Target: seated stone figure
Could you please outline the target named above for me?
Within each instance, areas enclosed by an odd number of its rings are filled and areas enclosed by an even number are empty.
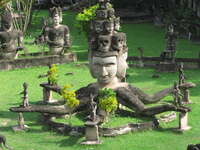
[[[69,48],[70,46],[70,35],[68,26],[60,24],[61,18],[60,12],[59,8],[53,7],[50,11],[52,19],[52,26],[50,26],[46,27],[44,35],[45,36],[45,40],[49,46],[49,53],[52,55],[59,55],[63,53],[64,53],[65,48]]]
[[[23,49],[22,43],[23,39],[23,35],[22,32],[17,30],[13,29],[12,22],[12,16],[10,12],[9,11],[5,11],[1,16],[1,23],[0,40],[0,59],[15,59],[17,57],[17,53],[18,51]]]

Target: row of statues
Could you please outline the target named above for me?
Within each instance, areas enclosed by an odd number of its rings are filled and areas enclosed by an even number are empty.
[[[43,28],[42,35],[44,42],[46,42],[49,47],[49,54],[52,55],[60,55],[64,54],[67,50],[67,49],[71,47],[70,34],[70,33],[69,29],[67,25],[61,25],[60,23],[62,20],[62,10],[59,8],[54,7],[50,9],[50,16],[52,23],[51,25],[48,25]],[[24,49],[23,38],[23,34],[21,31],[14,29],[13,22],[13,18],[14,20],[12,13],[7,9],[5,9],[4,13],[1,14],[1,20],[0,41],[0,60],[7,60],[5,59],[12,60],[18,57],[18,51],[22,50]]]

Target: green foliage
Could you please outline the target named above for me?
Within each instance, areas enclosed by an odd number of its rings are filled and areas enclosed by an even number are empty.
[[[58,79],[58,70],[56,65],[54,64],[52,64],[48,72],[48,77],[47,75],[49,83],[52,85],[57,85]]]
[[[75,91],[70,91],[69,89],[73,86],[69,85],[65,85],[61,91],[61,94],[65,101],[65,104],[71,108],[74,108],[78,106],[80,102],[79,101],[76,97],[76,95]]]
[[[96,14],[95,11],[96,13],[97,8],[99,8],[99,7],[98,3],[97,5],[92,6],[83,10],[83,12],[80,12],[80,13],[76,15],[76,19],[77,23],[75,25],[79,31],[81,33],[85,34],[86,37],[88,37],[90,24],[90,21],[95,18]]]
[[[98,95],[99,103],[99,107],[109,113],[115,111],[117,109],[118,103],[116,98],[116,94],[112,89],[104,88],[106,89],[101,89],[99,92],[99,97]]]

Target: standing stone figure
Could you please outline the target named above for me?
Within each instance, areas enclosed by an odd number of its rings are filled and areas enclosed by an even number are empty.
[[[179,72],[179,85],[183,85],[181,84],[185,83],[185,77],[183,69],[183,63],[181,63],[178,70]]]
[[[70,34],[68,26],[60,24],[61,18],[61,9],[59,8],[54,7],[50,9],[50,11],[52,22],[52,26],[50,26],[46,27],[45,32],[45,40],[49,46],[49,54],[54,55],[60,55],[64,53],[66,48],[69,48],[71,46],[70,39]]]
[[[90,96],[90,101],[91,99],[90,103],[90,107],[91,111],[90,117],[91,121],[94,121],[92,122],[96,121],[96,115],[97,105],[95,101],[94,103],[94,97],[91,93]]]
[[[165,36],[167,44],[166,42],[166,49],[167,57],[172,59],[174,61],[176,51],[176,47],[177,33],[174,32],[174,28],[173,25],[170,25],[168,29],[168,31]]]
[[[23,94],[23,98],[22,96],[23,100],[23,107],[28,107],[29,106],[28,95],[28,85],[25,81],[24,83],[23,86],[24,90],[19,94]]]
[[[22,43],[23,39],[23,35],[22,32],[14,29],[13,28],[12,22],[13,22],[12,14],[7,10],[5,10],[1,15],[1,22],[0,39],[0,60],[3,59],[7,59],[11,60],[17,58],[17,53],[18,51],[23,49],[23,45]]]
[[[174,98],[174,102],[176,106],[181,106],[182,104],[182,100],[183,94],[182,96],[181,92],[179,88],[179,84],[178,86],[177,82],[174,83],[174,88],[172,93]]]

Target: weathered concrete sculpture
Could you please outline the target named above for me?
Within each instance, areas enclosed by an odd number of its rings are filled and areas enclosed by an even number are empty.
[[[102,27],[98,26],[98,29],[102,28],[97,32],[96,28],[91,25],[91,35],[94,35],[89,37],[89,43],[96,43],[96,46],[89,46],[88,57],[89,62],[89,66],[91,74],[97,81],[86,86],[81,88],[75,92],[76,94],[76,98],[81,102],[77,107],[71,108],[63,103],[59,105],[31,105],[28,109],[21,107],[13,107],[9,110],[16,112],[37,112],[51,114],[56,114],[60,115],[69,113],[78,112],[82,110],[90,110],[91,106],[93,107],[92,117],[89,123],[87,121],[85,130],[88,134],[92,130],[92,139],[98,142],[98,131],[102,133],[102,135],[107,136],[114,136],[126,133],[131,131],[135,131],[142,130],[148,128],[155,128],[159,124],[156,119],[151,122],[146,123],[130,124],[123,126],[115,128],[109,129],[100,129],[95,125],[100,125],[104,121],[106,117],[106,113],[101,113],[101,108],[98,107],[98,98],[100,90],[106,88],[112,89],[116,95],[117,102],[127,107],[133,111],[127,111],[130,113],[134,113],[134,115],[140,115],[144,116],[153,117],[157,114],[168,111],[176,111],[185,113],[191,110],[187,107],[177,106],[173,104],[166,104],[148,107],[144,104],[149,104],[158,102],[164,97],[168,95],[173,92],[174,86],[162,90],[158,92],[151,96],[145,93],[140,89],[122,81],[126,74],[126,70],[128,66],[126,62],[128,49],[126,43],[126,37],[124,33],[120,32],[114,32],[114,26],[111,27],[111,31],[108,27],[103,26],[103,31]],[[62,90],[59,86],[53,86],[46,84],[45,87],[60,94]],[[97,17],[92,23],[100,22],[104,24],[115,18],[109,19],[111,18],[102,19]],[[64,129],[71,130],[71,127],[63,124],[62,125],[58,124]],[[57,124],[53,123],[50,119],[47,121],[50,125],[56,127]],[[100,4],[103,5],[104,3],[108,3],[107,1],[101,0]],[[91,95],[95,103],[91,104]],[[97,112],[94,104],[97,103]],[[85,135],[89,138],[90,141],[90,136]],[[91,130],[89,128],[92,126]],[[107,8],[104,10],[107,11]],[[101,7],[98,9],[102,9]],[[87,132],[87,128],[89,131]]]
[[[68,26],[64,25],[61,25],[60,23],[62,19],[60,14],[61,10],[60,8],[53,7],[50,11],[51,18],[53,23],[52,22],[52,26],[46,27],[44,35],[45,35],[45,40],[49,46],[49,53],[52,55],[60,55],[64,53],[66,48],[69,48],[71,45],[70,38],[70,34]]]
[[[11,13],[7,10],[1,14],[1,22],[0,39],[0,59],[4,59],[3,60],[7,59],[11,60],[17,58],[17,53],[18,51],[23,49],[23,42],[22,44],[23,38],[23,33],[20,31],[13,29],[13,24],[12,26],[13,19]]]
[[[160,64],[158,66],[157,70],[160,72],[175,72],[177,69],[176,62],[175,62],[176,46],[177,34],[174,30],[173,24],[172,26],[171,24],[168,28],[168,30],[165,36],[166,40],[166,49],[162,52],[160,56],[161,60]]]
[[[23,98],[23,102],[22,106],[24,107],[28,107],[29,106],[28,93],[28,85],[25,81],[23,85],[24,90],[19,94],[23,94],[22,100]]]

